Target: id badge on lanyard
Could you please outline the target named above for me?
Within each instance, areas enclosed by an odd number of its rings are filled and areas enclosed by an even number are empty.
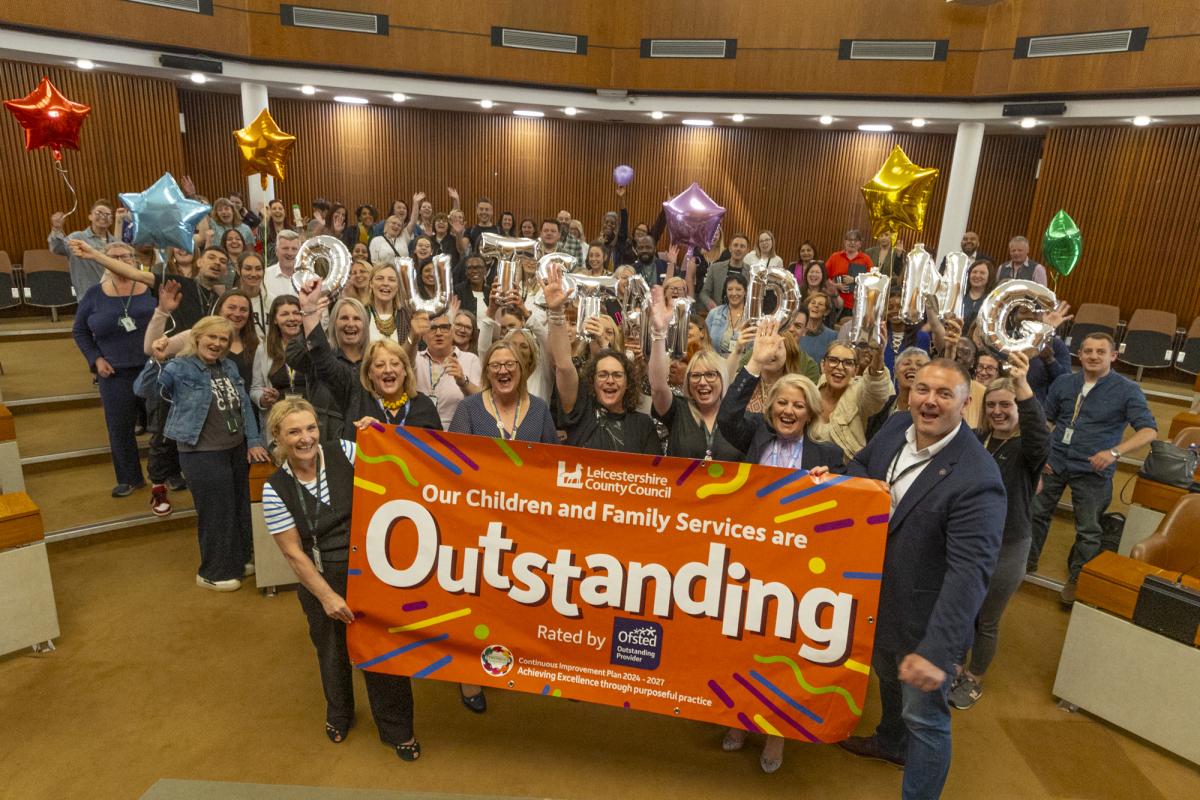
[[[133,333],[136,329],[136,323],[127,313],[118,319],[117,323],[119,327],[127,333]]]

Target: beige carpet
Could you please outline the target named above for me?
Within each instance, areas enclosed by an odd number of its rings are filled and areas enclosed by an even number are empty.
[[[140,800],[522,800],[511,796],[493,795],[474,795],[397,791],[344,789],[300,786],[289,786],[201,781],[188,781],[164,779],[157,782],[142,796]]]

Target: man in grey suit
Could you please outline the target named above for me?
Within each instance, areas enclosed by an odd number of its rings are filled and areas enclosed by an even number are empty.
[[[725,303],[725,286],[726,278],[730,271],[743,272],[743,261],[750,249],[748,237],[738,232],[730,240],[728,244],[730,259],[713,263],[708,269],[699,298],[706,308],[710,310],[718,305]]]

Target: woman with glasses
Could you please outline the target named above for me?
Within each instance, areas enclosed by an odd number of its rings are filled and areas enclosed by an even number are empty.
[[[553,419],[546,401],[528,392],[528,377],[521,358],[512,342],[507,337],[490,345],[482,360],[483,366],[481,379],[482,391],[469,395],[461,400],[448,427],[449,432],[466,433],[504,439],[557,444]]]
[[[670,373],[665,340],[671,312],[660,286],[651,289],[651,351],[649,355],[648,372],[653,414],[669,431],[666,455],[702,460],[739,461],[743,453],[727,441],[718,428],[717,417],[724,391],[724,363],[713,350],[703,349],[696,353],[687,364],[683,382],[683,397],[671,390]]]
[[[569,293],[563,289],[561,268],[552,265],[543,287],[550,330],[548,344],[554,366],[563,426],[567,432],[567,444],[594,449],[632,453],[661,454],[661,445],[652,418],[636,410],[640,401],[633,364],[622,350],[603,349],[589,357],[581,375],[573,364],[564,308]]]
[[[834,342],[829,347],[821,363],[822,375],[818,384],[822,402],[821,413],[814,420],[814,437],[838,444],[847,458],[851,458],[866,445],[866,429],[871,417],[880,411],[894,392],[891,376],[884,366],[881,347],[867,346],[869,359],[863,376],[858,375],[858,358],[853,348],[843,342]]]

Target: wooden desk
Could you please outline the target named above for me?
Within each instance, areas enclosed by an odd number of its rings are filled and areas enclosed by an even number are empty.
[[[0,405],[0,442],[14,441],[16,437],[15,430],[15,426],[12,413],[4,405]]]
[[[1132,503],[1141,505],[1167,514],[1178,499],[1188,494],[1187,490],[1143,478],[1137,476],[1132,497]]]
[[[1180,572],[1168,570],[1107,551],[1103,551],[1083,567],[1077,586],[1077,601],[1092,605],[1128,620],[1132,619],[1139,591],[1146,577],[1152,575],[1171,581],[1180,580]],[[1200,579],[1185,574],[1180,581],[1184,585],[1200,591]],[[1200,647],[1200,631],[1198,631],[1195,644]]]
[[[40,541],[44,538],[44,528],[39,508],[26,493],[22,492],[0,494],[0,549],[12,548]]]
[[[1173,440],[1180,431],[1189,427],[1200,427],[1200,414],[1185,412],[1181,412],[1173,418],[1168,435],[1169,440]]]

